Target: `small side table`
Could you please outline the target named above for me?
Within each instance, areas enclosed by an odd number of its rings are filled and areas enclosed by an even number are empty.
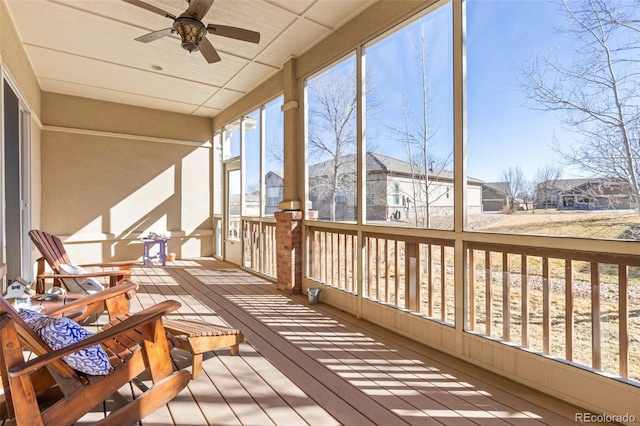
[[[143,255],[144,267],[149,267],[151,259],[159,258],[162,266],[166,266],[167,252],[167,242],[169,238],[164,238],[160,239],[140,239],[144,246],[143,251]],[[159,254],[155,256],[150,256],[150,248],[156,244],[159,244]]]

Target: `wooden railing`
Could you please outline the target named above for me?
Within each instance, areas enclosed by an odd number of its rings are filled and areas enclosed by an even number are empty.
[[[276,277],[277,273],[276,267],[277,263],[276,254],[276,226],[275,222],[258,220],[243,220],[243,265],[247,268],[268,276]]]
[[[455,324],[454,309],[454,286],[453,241],[447,240],[404,237],[394,237],[384,234],[365,233],[366,261],[363,296],[436,319],[451,324]]]
[[[640,256],[471,242],[466,242],[467,263],[466,322],[465,329],[575,363],[640,382]],[[454,240],[438,239],[309,226],[307,232],[309,247],[307,278],[357,295],[361,287],[361,297],[420,314],[455,326]],[[363,255],[361,285],[358,285],[358,253]]]
[[[634,291],[633,305],[630,307],[630,289],[640,289],[640,257],[610,254],[468,242],[468,329],[574,362],[621,376],[640,380],[640,304],[638,291]]]
[[[357,265],[357,233],[353,231],[336,231],[323,228],[309,228],[308,234],[309,238],[308,276],[316,281],[351,292],[356,293]]]
[[[408,237],[401,237],[372,233],[362,233],[365,243],[363,287],[363,297],[421,314],[454,325],[454,292],[453,241],[432,239],[427,240]],[[318,282],[356,294],[357,288],[358,253],[359,249],[357,231],[309,227],[308,232],[309,246],[308,277]]]

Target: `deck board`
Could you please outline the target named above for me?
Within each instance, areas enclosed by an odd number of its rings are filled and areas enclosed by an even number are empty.
[[[342,425],[562,425],[575,424],[573,417],[578,408],[498,376],[324,304],[309,306],[305,295],[291,296],[278,291],[273,283],[224,262],[210,258],[175,261],[168,267],[134,268],[134,278],[141,286],[130,308],[136,310],[168,298],[180,301],[183,306],[170,317],[205,321],[240,329],[247,341],[240,345],[240,354],[232,357],[226,348],[205,354],[202,375],[165,407],[145,419],[143,425]],[[190,369],[190,355],[175,348],[172,354],[177,368]],[[100,413],[91,413],[89,417],[94,418]]]

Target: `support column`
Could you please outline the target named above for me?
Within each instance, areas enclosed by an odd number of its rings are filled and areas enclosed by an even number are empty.
[[[296,59],[292,58],[283,65],[284,103],[282,107],[284,118],[284,163],[283,172],[284,200],[279,203],[279,207],[282,211],[273,213],[276,221],[277,271],[277,289],[290,294],[300,293],[302,289],[302,254],[303,250],[302,233],[302,224],[304,215],[298,184],[300,180],[299,155],[300,151],[298,133],[299,108],[296,73]]]
[[[302,286],[302,223],[303,215],[302,211],[281,211],[273,213],[276,220],[277,271],[277,289],[290,294],[297,294],[301,292]]]

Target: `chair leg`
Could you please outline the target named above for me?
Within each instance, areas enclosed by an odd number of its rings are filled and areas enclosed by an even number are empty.
[[[192,379],[196,379],[202,372],[203,355],[204,354],[200,353],[199,354],[195,354],[193,355],[192,366]]]
[[[239,352],[239,344],[235,344],[230,347],[230,354],[233,355],[237,355]]]

